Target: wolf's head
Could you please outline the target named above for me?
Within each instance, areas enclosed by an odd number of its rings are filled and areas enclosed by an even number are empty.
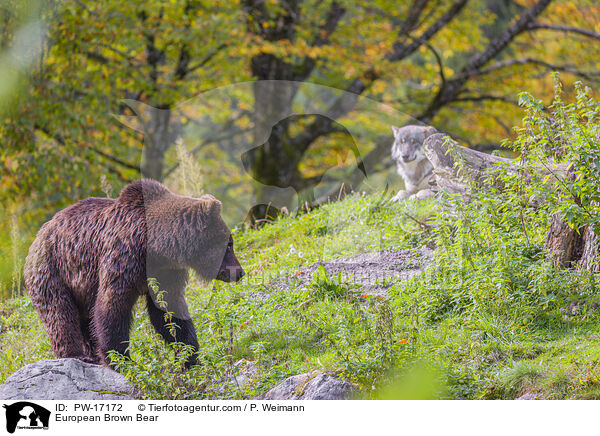
[[[422,148],[424,140],[429,136],[437,132],[435,128],[427,126],[418,126],[410,125],[401,128],[394,126],[392,126],[394,137],[394,142],[392,146],[392,158],[397,161],[408,163],[413,161],[419,157],[425,157]]]

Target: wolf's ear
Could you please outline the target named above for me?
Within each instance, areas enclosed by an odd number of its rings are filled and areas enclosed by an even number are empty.
[[[428,126],[424,131],[424,133],[426,138],[434,134],[438,133],[438,132],[436,128],[432,126]]]
[[[393,132],[394,137],[396,138],[398,137],[400,132],[400,128],[392,125],[391,127]]]

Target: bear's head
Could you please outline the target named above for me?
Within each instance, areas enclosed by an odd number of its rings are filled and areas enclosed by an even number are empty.
[[[176,195],[165,189],[156,189],[152,186],[144,190],[144,202],[146,214],[148,245],[148,264],[150,270],[157,268],[193,268],[201,278],[208,281],[215,279],[227,282],[239,281],[245,273],[234,253],[231,231],[221,216],[222,203],[211,195],[205,195],[199,198]]]
[[[215,279],[226,282],[239,281],[245,273],[235,254],[231,232],[221,215],[222,203],[211,195],[205,195],[196,200],[193,206],[197,215],[195,222],[196,230],[205,237],[196,239],[196,243],[191,248],[191,255],[187,260],[190,266],[202,277],[208,280]]]

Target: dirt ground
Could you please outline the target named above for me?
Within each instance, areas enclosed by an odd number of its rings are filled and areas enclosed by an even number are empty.
[[[366,253],[351,257],[341,258],[326,262],[319,262],[299,270],[288,280],[278,280],[272,283],[276,289],[284,290],[290,286],[297,287],[309,285],[320,263],[325,267],[329,275],[336,275],[341,271],[344,280],[353,283],[358,283],[362,285],[360,289],[361,293],[378,296],[385,296],[387,287],[398,281],[406,280],[419,273],[432,262],[433,250],[425,248],[412,250],[386,251],[371,253]]]

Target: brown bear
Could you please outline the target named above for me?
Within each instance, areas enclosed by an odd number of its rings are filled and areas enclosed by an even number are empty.
[[[107,352],[111,349],[126,354],[133,307],[139,296],[146,295],[149,317],[154,328],[168,342],[182,342],[198,350],[198,340],[184,297],[189,268],[193,268],[204,280],[237,281],[245,274],[234,253],[231,233],[221,216],[221,203],[210,195],[195,198],[176,195],[158,182],[146,179],[134,182],[125,187],[117,199],[87,198],[59,212],[42,226],[29,250],[24,270],[25,282],[33,303],[46,327],[54,354],[58,357],[77,358],[87,362],[108,364]],[[165,324],[165,313],[155,302],[155,295],[148,283],[148,278],[156,278],[168,309],[173,315],[171,321],[179,326],[174,337]],[[186,366],[196,363],[195,352]]]

